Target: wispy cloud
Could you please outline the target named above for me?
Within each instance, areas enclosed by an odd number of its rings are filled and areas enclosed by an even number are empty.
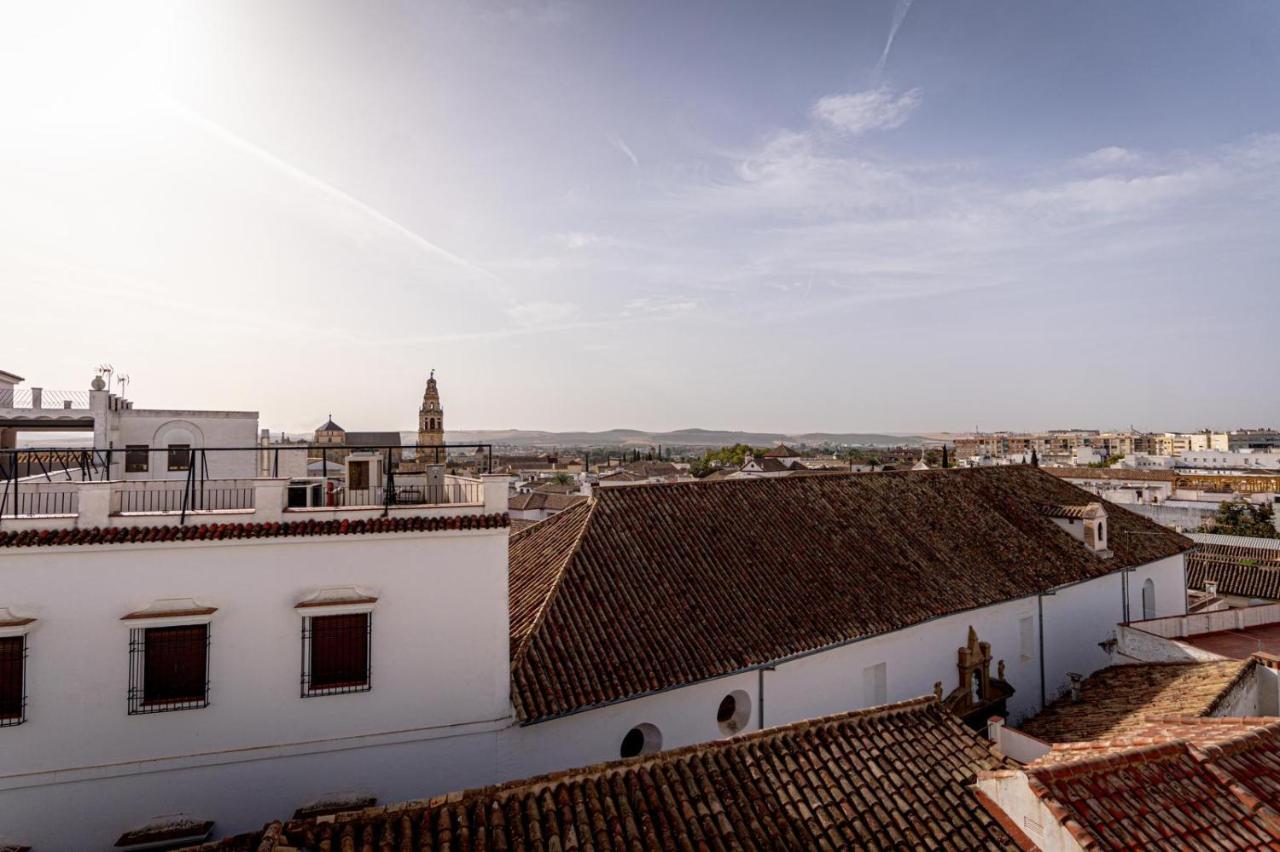
[[[815,118],[844,133],[855,136],[874,130],[894,129],[903,125],[922,100],[922,91],[918,88],[911,89],[897,96],[885,86],[857,93],[825,96],[815,103],[812,113]]]
[[[1115,146],[1107,146],[1093,151],[1086,155],[1075,160],[1074,164],[1080,167],[1091,170],[1105,170],[1123,166],[1129,166],[1139,163],[1142,159],[1138,153],[1123,147]]]
[[[630,160],[634,168],[640,168],[640,162],[638,157],[627,143],[619,136],[614,135],[609,140],[610,144]]]
[[[873,71],[872,78],[874,85],[879,85],[890,54],[891,49],[897,34],[903,23],[912,4],[912,0],[895,0],[895,5],[890,27],[882,53]]]
[[[569,302],[551,301],[530,301],[511,305],[506,312],[514,321],[526,326],[540,326],[557,325],[573,321],[580,313],[578,305]]]
[[[588,232],[574,231],[561,233],[556,235],[555,238],[564,248],[572,250],[579,250],[601,242],[602,238],[600,235]]]
[[[696,312],[700,308],[700,303],[697,299],[684,295],[662,295],[658,296],[646,296],[630,300],[623,307],[623,317],[633,317],[638,316],[671,318]]]
[[[350,209],[356,211],[408,240],[422,250],[492,282],[502,284],[501,279],[488,270],[441,247],[372,206],[311,173],[299,168],[195,110],[185,103],[167,97],[162,100],[169,111],[220,140],[283,173],[307,188],[314,190]]]

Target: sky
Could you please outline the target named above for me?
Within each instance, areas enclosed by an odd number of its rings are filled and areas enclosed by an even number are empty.
[[[0,366],[47,388],[83,389],[103,362],[130,376],[129,396],[141,407],[258,409],[264,428],[310,431],[330,413],[348,429],[413,428],[427,372],[437,370],[449,428],[737,428],[762,431],[921,432],[1072,427],[1172,430],[1280,424],[1280,2],[875,0],[863,2],[417,2],[3,3],[0,31]]]

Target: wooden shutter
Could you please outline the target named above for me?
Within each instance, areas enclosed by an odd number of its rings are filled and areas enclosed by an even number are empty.
[[[144,704],[202,701],[206,698],[207,676],[207,652],[208,624],[176,627],[150,628],[146,629],[143,695]]]
[[[311,689],[322,689],[361,686],[368,682],[369,613],[351,614],[315,617],[311,619],[310,660],[311,664],[310,685]]]
[[[20,719],[23,713],[24,683],[24,636],[0,638],[0,719]]]

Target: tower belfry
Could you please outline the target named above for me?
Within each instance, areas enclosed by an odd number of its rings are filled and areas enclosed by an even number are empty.
[[[441,406],[438,388],[433,369],[430,374],[425,390],[422,404],[419,411],[419,425],[417,442],[419,446],[442,446],[444,442],[443,409]]]

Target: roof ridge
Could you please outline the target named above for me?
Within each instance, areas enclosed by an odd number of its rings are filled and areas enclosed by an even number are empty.
[[[553,771],[541,775],[458,791],[442,796],[415,800],[339,813],[334,817],[337,822],[349,821],[373,812],[386,813],[419,809],[426,805],[459,800],[484,794],[497,799],[519,792],[528,794],[559,783],[566,779],[607,778],[644,768],[649,769],[678,762],[691,754],[724,751],[743,747],[748,744],[796,735],[812,729],[829,727],[844,723],[886,718],[910,714],[941,706],[934,694],[930,693],[916,698],[808,719],[716,740],[705,741],[634,758],[618,759]],[[941,718],[952,718],[944,713]]]
[[[535,635],[542,624],[551,605],[563,583],[564,576],[578,552],[598,502],[595,498],[591,497],[557,514],[556,518],[569,518],[561,523],[567,523],[574,518],[572,514],[582,512],[585,516],[579,526],[572,545],[563,561],[557,570],[542,604],[521,640],[519,648],[511,659],[511,670],[514,671],[522,661]],[[517,691],[513,690],[512,698],[518,710],[522,710]],[[534,525],[516,533],[522,535],[538,525]]]
[[[1033,777],[1043,785],[1045,781],[1053,781],[1113,769],[1125,764],[1147,759],[1171,758],[1180,753],[1195,759],[1190,744],[1181,738],[1166,741],[1136,746],[1121,751],[1083,758],[1066,763],[1028,767],[1026,771],[1029,779]],[[1045,797],[1037,790],[1037,797]],[[1045,795],[1050,792],[1044,787]]]

